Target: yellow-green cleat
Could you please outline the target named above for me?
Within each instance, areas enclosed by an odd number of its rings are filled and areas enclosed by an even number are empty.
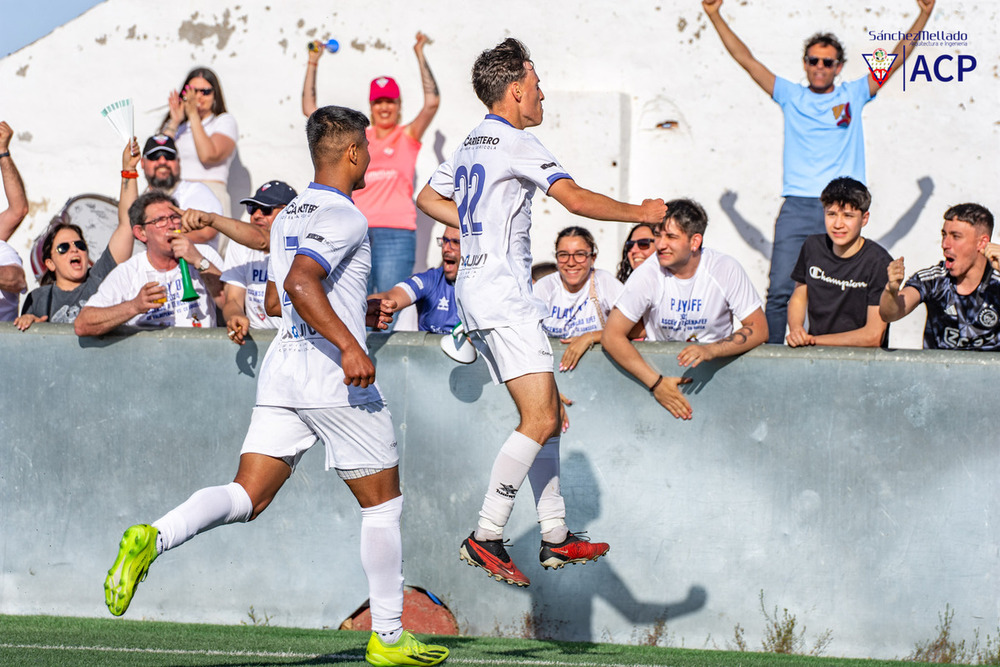
[[[156,545],[158,530],[149,524],[132,525],[124,532],[117,557],[106,578],[104,586],[107,606],[112,615],[121,616],[128,608],[139,582],[145,579],[150,565],[158,555]]]
[[[419,641],[409,632],[404,630],[401,637],[396,643],[387,645],[382,643],[377,633],[373,632],[367,645],[366,658],[367,662],[378,667],[389,667],[397,665],[436,665],[444,661],[449,656],[449,650],[444,646],[425,644]]]

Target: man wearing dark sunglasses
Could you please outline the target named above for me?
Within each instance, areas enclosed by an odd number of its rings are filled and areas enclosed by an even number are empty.
[[[865,184],[865,155],[861,114],[863,106],[873,99],[879,88],[903,63],[903,50],[909,57],[916,43],[900,41],[891,52],[897,56],[885,78],[879,84],[871,74],[850,82],[834,83],[845,62],[844,49],[832,34],[819,32],[806,41],[803,60],[807,86],[776,76],[753,56],[750,50],[736,35],[720,15],[722,0],[703,0],[702,6],[730,55],[781,108],[784,115],[783,193],[784,200],[775,225],[766,309],[770,334],[769,343],[784,344],[787,304],[795,285],[791,274],[805,238],[814,234],[825,234],[824,212],[819,196],[826,185],[835,178],[847,176]],[[919,12],[908,33],[918,33],[924,29],[936,0],[917,0]]]

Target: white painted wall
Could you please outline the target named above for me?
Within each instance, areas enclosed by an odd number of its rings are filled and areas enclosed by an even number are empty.
[[[343,48],[320,62],[319,103],[339,103],[366,110],[369,79],[379,74],[395,75],[402,89],[404,117],[411,118],[421,102],[421,88],[412,46],[417,29],[436,40],[425,51],[442,90],[442,104],[418,160],[418,188],[485,112],[469,85],[471,64],[478,52],[513,34],[530,47],[546,93],[546,122],[535,131],[583,186],[635,201],[652,196],[692,196],[706,207],[710,220],[707,243],[740,259],[763,294],[768,264],[765,255],[781,199],[781,112],[727,54],[698,3],[631,0],[613,3],[540,3],[517,0],[490,5],[449,0],[377,3],[349,0],[332,3],[260,0],[161,3],[109,0],[0,62],[0,114],[17,132],[11,150],[27,185],[32,212],[11,242],[25,257],[31,242],[70,196],[86,192],[118,195],[121,142],[97,112],[110,101],[129,95],[135,102],[137,133],[141,140],[153,132],[165,112],[167,94],[196,65],[209,65],[219,73],[228,105],[240,126],[239,154],[254,186],[276,177],[303,188],[311,177],[299,101],[309,39],[335,37]],[[998,3],[940,0],[927,29],[967,32],[967,47],[925,46],[918,52],[927,56],[969,54],[979,63],[963,82],[907,82],[898,74],[865,110],[869,185],[874,197],[868,236],[884,237],[920,196],[920,179],[931,179],[934,187],[913,229],[888,249],[914,270],[938,261],[941,213],[954,202],[977,201],[1000,214],[1000,103]],[[802,39],[818,30],[833,30],[849,52],[844,77],[857,78],[867,72],[861,54],[870,51],[869,30],[906,30],[914,21],[917,3],[803,3],[792,0],[730,0],[722,9],[731,26],[775,74],[799,78]],[[535,260],[551,259],[554,234],[574,219],[541,195],[535,201]],[[593,223],[601,251],[597,265],[611,270],[617,262],[625,227]],[[923,317],[915,314],[893,328],[893,345],[919,348]],[[743,239],[719,204],[727,192],[735,193],[735,210],[761,234],[757,243]],[[437,263],[433,224],[424,217],[420,236],[429,266]],[[656,129],[665,120],[678,121],[672,130]]]

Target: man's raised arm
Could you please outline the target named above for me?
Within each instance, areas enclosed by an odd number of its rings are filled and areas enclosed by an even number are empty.
[[[6,122],[0,121],[0,178],[3,182],[4,192],[9,207],[0,213],[0,241],[8,241],[28,213],[28,203],[23,182],[15,164],[8,151],[13,132]]]
[[[723,0],[703,0],[702,4],[705,12],[721,39],[727,50],[737,63],[747,71],[753,79],[769,96],[773,95],[775,76],[772,72],[755,58],[749,49],[735,34],[721,16],[720,11]]]
[[[576,182],[569,178],[562,178],[551,185],[547,193],[573,214],[597,220],[658,224],[664,221],[667,209],[662,199],[646,199],[639,205],[627,204],[579,186]]]
[[[935,0],[917,0],[919,11],[918,16],[908,32],[911,35],[921,32],[924,28],[934,7]],[[916,39],[911,40],[904,37],[896,45],[892,52],[896,57],[881,85],[884,85],[888,80],[903,64],[903,51],[905,46],[910,46],[912,50],[920,40]],[[870,94],[874,96],[881,86],[875,81],[873,76],[868,78]]]

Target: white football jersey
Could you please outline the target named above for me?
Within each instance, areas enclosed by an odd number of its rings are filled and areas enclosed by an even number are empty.
[[[268,316],[265,311],[265,297],[268,263],[268,253],[231,242],[228,246],[225,261],[225,268],[221,277],[222,282],[245,289],[244,306],[246,315],[251,329],[278,329],[281,318]]]
[[[262,364],[257,393],[257,405],[310,408],[360,405],[381,400],[380,390],[373,384],[366,388],[345,385],[340,350],[305,322],[296,311],[282,287],[294,259],[301,254],[317,262],[327,272],[323,283],[330,306],[367,354],[365,320],[368,275],[371,268],[371,252],[365,217],[346,194],[325,185],[311,184],[279,213],[271,227],[269,279],[275,283],[281,303],[281,324]]]
[[[734,318],[741,321],[762,306],[762,302],[741,265],[731,256],[704,248],[695,275],[687,279],[679,279],[661,266],[654,254],[632,273],[615,305],[632,322],[644,321],[647,340],[710,343],[718,341],[732,334]]]
[[[455,290],[459,314],[468,331],[538,321],[548,313],[544,303],[532,294],[530,241],[531,201],[537,187],[546,192],[555,181],[570,177],[550,152],[531,133],[515,128],[503,118],[490,113],[467,137],[450,160],[441,164],[430,180],[430,185],[438,194],[456,201],[461,222],[461,258]]]
[[[557,338],[574,338],[586,333],[602,330],[604,322],[624,287],[611,273],[597,268],[579,291],[572,293],[565,288],[558,272],[545,276],[534,285],[534,293],[547,304],[548,313],[542,321],[543,328],[547,335]],[[591,288],[592,279],[597,302],[600,308],[600,315],[594,301]]]

